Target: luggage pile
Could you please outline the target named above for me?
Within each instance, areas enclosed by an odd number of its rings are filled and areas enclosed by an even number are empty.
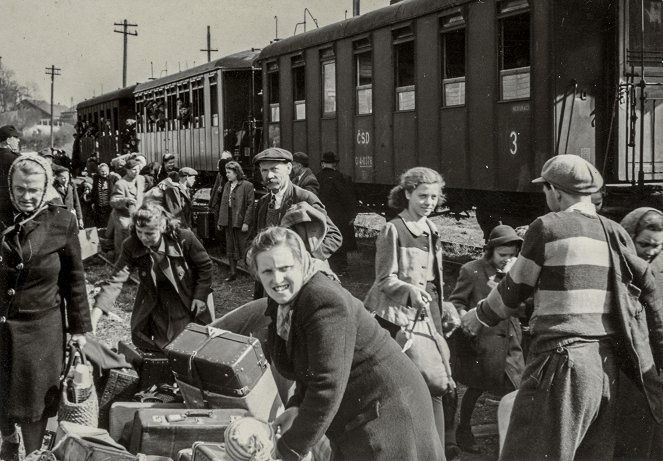
[[[251,459],[242,444],[236,444],[241,436],[233,435],[234,444],[228,453],[226,443],[227,430],[233,423],[247,419],[258,426],[243,422],[244,429],[264,426],[262,432],[272,430],[267,421],[271,421],[282,406],[273,377],[258,340],[213,327],[191,324],[167,346],[163,354],[140,351],[131,344],[120,342],[117,349],[134,369],[112,369],[102,387],[98,387],[99,401],[99,427],[91,427],[61,420],[49,450],[31,453],[26,460],[53,459],[60,461],[96,460],[159,461],[202,461]],[[235,427],[233,434],[242,434]],[[255,443],[256,437],[249,437]]]

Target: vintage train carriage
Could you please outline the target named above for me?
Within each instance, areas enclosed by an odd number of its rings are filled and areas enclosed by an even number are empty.
[[[137,135],[140,141],[140,151],[151,161],[160,161],[164,153],[175,153],[178,165],[192,167],[200,171],[215,171],[220,154],[225,150],[230,150],[244,165],[249,165],[255,149],[261,143],[261,123],[256,121],[256,117],[261,118],[261,98],[257,96],[261,88],[260,71],[253,67],[258,51],[246,51],[233,54],[185,71],[138,85],[134,91],[138,121]]]
[[[634,72],[625,61],[629,19],[642,0],[598,0],[594,2],[526,0],[404,0],[388,7],[273,43],[264,49],[259,58],[263,73],[266,144],[308,152],[314,166],[327,149],[339,153],[341,170],[354,178],[363,199],[369,203],[383,203],[388,189],[403,170],[419,164],[439,169],[446,179],[450,206],[462,209],[474,205],[483,228],[491,226],[499,219],[515,224],[525,223],[544,210],[544,199],[530,183],[547,158],[557,153],[577,154],[598,165],[610,181],[626,180],[618,165],[625,165],[623,116],[612,116],[624,105],[613,103],[627,72]],[[660,144],[660,130],[656,139],[651,128],[647,138]],[[656,8],[660,3],[644,1],[647,7]]]
[[[122,134],[127,126],[127,120],[135,119],[134,101],[133,92],[137,85],[132,85],[83,101],[77,105],[77,136],[78,144],[74,155],[83,166],[88,157],[98,152],[100,160],[107,163],[119,153],[122,153]]]

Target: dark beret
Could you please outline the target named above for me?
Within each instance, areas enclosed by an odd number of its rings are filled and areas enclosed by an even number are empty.
[[[321,161],[327,163],[335,163],[339,162],[339,158],[337,156],[334,152],[328,151],[328,152],[323,152]]]
[[[0,141],[4,141],[10,137],[20,137],[21,135],[19,131],[12,125],[6,125],[1,127],[0,128]]]

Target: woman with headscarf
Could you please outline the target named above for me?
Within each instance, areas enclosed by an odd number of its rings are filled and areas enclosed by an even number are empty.
[[[269,298],[266,314],[271,317],[267,341],[267,354],[278,372],[297,383],[295,392],[287,403],[285,412],[275,419],[274,424],[282,434],[276,445],[276,458],[288,460],[302,459],[325,433],[331,441],[335,461],[354,460],[414,460],[428,461],[444,459],[443,449],[435,433],[433,415],[425,382],[412,363],[358,300],[317,267],[319,262],[311,258],[301,238],[292,230],[280,227],[270,227],[256,235],[247,257],[252,272],[262,284]]]
[[[23,155],[15,160],[9,171],[9,183],[11,204],[15,225],[7,228],[1,234],[0,247],[0,421],[3,438],[1,457],[11,459],[15,451],[18,460],[18,438],[13,432],[15,422],[21,426],[26,452],[29,453],[41,447],[48,418],[56,415],[60,396],[59,381],[65,352],[66,334],[71,334],[71,340],[81,345],[85,343],[84,333],[92,330],[78,232],[78,224],[75,216],[62,207],[48,203],[58,195],[52,186],[53,178],[51,167],[45,159],[35,155]]]
[[[131,316],[131,334],[134,345],[140,349],[148,351],[159,351],[182,331],[188,323],[209,324],[214,318],[214,307],[211,291],[213,264],[204,247],[190,230],[180,228],[178,222],[160,206],[148,203],[139,208],[133,215],[131,233],[122,246],[122,250],[115,264],[112,276],[101,288],[95,299],[93,318],[95,325],[103,312],[109,312],[133,269],[138,269],[140,283]]]
[[[640,389],[623,373],[620,378],[620,387],[618,396],[617,427],[621,428],[620,436],[617,440],[614,459],[663,460],[663,425],[656,422],[651,415],[648,404]],[[642,259],[648,262],[656,280],[657,290],[660,296],[663,292],[663,256],[660,256],[663,245],[663,212],[657,209],[648,207],[640,207],[627,214],[620,223],[632,238],[637,255]],[[659,383],[663,387],[663,378]]]

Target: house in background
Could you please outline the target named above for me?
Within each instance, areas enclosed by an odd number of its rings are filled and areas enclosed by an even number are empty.
[[[15,110],[2,113],[0,113],[0,126],[8,124],[12,124],[22,131],[26,135],[30,135],[44,133],[50,133],[50,103],[45,101],[37,100],[24,99],[17,104]],[[74,125],[76,118],[76,111],[66,106],[58,104],[54,104],[53,109],[53,128],[54,132],[59,131],[64,125]]]

